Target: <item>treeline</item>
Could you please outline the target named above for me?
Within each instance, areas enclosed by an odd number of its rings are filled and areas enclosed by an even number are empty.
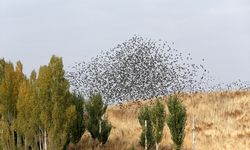
[[[111,131],[112,126],[105,115],[108,106],[103,102],[101,94],[97,93],[91,93],[88,100],[84,100],[83,96],[70,91],[70,86],[69,82],[65,77],[62,58],[54,56],[52,56],[48,65],[40,66],[38,73],[32,71],[30,77],[26,77],[23,71],[23,65],[19,60],[15,66],[10,62],[0,59],[0,149],[9,150],[15,150],[19,149],[30,150],[58,150],[67,149],[69,143],[77,144],[86,130],[90,133],[93,140],[93,150],[97,147],[102,148],[107,141]],[[167,123],[177,150],[181,148],[185,134],[184,133],[186,118],[186,111],[180,100],[175,96],[171,96],[167,103],[169,114],[167,117],[164,106],[158,100],[155,105],[141,108],[138,118],[142,127],[142,131],[140,139],[140,143],[146,150],[154,148],[158,149],[163,136],[163,130],[165,123]]]
[[[85,128],[89,130],[93,138],[101,142],[99,143],[105,144],[111,129],[111,124],[103,116],[107,107],[102,101],[102,97],[98,94],[93,94],[88,102],[84,103],[83,97],[74,93],[70,93],[70,86],[68,80],[65,79],[65,72],[63,69],[63,65],[62,58],[54,56],[52,56],[48,65],[41,66],[38,73],[32,71],[29,78],[24,75],[22,62],[18,61],[15,66],[10,62],[8,62],[3,59],[0,60],[0,149],[11,150],[20,149],[45,150],[66,149],[69,143],[77,143],[81,138],[85,130]],[[98,107],[98,111],[94,110]]]

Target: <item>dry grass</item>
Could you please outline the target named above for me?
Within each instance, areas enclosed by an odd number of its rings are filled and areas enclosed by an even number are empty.
[[[224,92],[222,93],[199,94],[190,95],[186,94],[180,95],[183,102],[187,109],[188,116],[186,130],[186,135],[183,149],[191,149],[192,142],[191,141],[192,133],[191,135],[192,116],[195,115],[196,121],[196,150],[216,150],[220,149],[233,150],[237,149],[242,150],[250,149],[250,92]],[[141,129],[137,117],[140,108],[146,105],[150,105],[155,101],[151,100],[145,101],[129,102],[122,105],[112,106],[108,108],[107,115],[113,126],[111,134],[108,142],[103,149],[108,150],[124,150],[131,149],[133,144],[138,150],[142,149],[139,144],[139,140]],[[165,126],[163,139],[160,145],[160,149],[171,149],[172,145],[171,137],[167,126]],[[81,142],[79,145],[80,149],[91,149],[92,141],[89,135],[85,133]],[[161,101],[166,104],[167,96]]]

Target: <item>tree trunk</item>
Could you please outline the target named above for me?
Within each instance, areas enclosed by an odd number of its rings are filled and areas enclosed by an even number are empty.
[[[45,129],[44,134],[44,150],[47,150],[47,133]]]
[[[37,135],[34,135],[34,138],[35,144],[32,144],[32,149],[36,149],[39,150],[39,143]]]
[[[101,119],[99,119],[99,135],[101,135],[102,129],[101,123]],[[99,149],[101,150],[102,148],[102,143],[99,144]]]
[[[159,148],[159,143],[155,142],[156,150],[160,149]]]
[[[27,140],[24,136],[24,149],[27,150]]]
[[[38,139],[39,137],[39,143],[38,141],[39,146],[39,150],[42,150],[42,145],[41,132],[39,130],[38,137],[39,135]]]
[[[40,150],[43,150],[43,134],[42,130],[39,134],[39,146]]]
[[[148,149],[147,144],[147,120],[145,120],[145,150],[147,150]]]
[[[102,131],[101,124],[101,118],[99,121],[99,134],[101,134],[101,129]]]
[[[7,150],[10,150],[11,146],[10,148],[10,140],[8,138],[7,146]]]

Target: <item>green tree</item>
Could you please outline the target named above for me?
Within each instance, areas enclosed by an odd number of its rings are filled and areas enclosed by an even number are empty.
[[[40,121],[39,128],[43,138],[43,146],[45,150],[50,149],[61,149],[65,148],[70,135],[70,128],[72,125],[72,121],[71,119],[75,117],[76,112],[76,108],[73,104],[71,99],[71,95],[69,91],[69,84],[65,77],[65,72],[63,69],[63,65],[62,58],[54,56],[52,56],[48,66],[44,66],[40,68],[38,78],[36,82],[36,92],[38,103],[39,108],[38,109]]]
[[[163,130],[165,123],[166,118],[165,109],[163,103],[162,105],[158,99],[156,102],[156,105],[155,103],[153,107],[152,105],[150,116],[152,117],[150,117],[152,122],[153,132],[153,138],[154,136],[156,150],[160,149],[159,148],[159,143],[161,142],[163,135]]]
[[[87,128],[91,135],[94,140],[96,140],[97,139],[100,143],[100,147],[107,142],[112,126],[104,116],[105,113],[107,108],[107,105],[103,103],[102,96],[99,94],[101,93],[92,93],[89,100],[85,105],[87,114]]]
[[[169,115],[167,118],[167,124],[170,130],[171,136],[174,143],[176,147],[176,150],[180,150],[182,146],[185,135],[185,129],[187,116],[185,107],[182,104],[181,100],[175,95],[174,96],[170,96],[167,103],[168,109],[170,114]]]
[[[37,107],[36,111],[39,115],[38,116],[37,122],[39,122],[39,132],[41,139],[42,140],[39,140],[44,142],[41,142],[42,146],[41,145],[39,146],[44,148],[44,150],[47,150],[48,146],[48,129],[50,129],[50,124],[52,121],[51,113],[52,107],[51,97],[50,90],[49,78],[51,78],[48,75],[48,67],[46,66],[41,66],[39,70],[38,77],[35,84],[36,84],[36,91],[37,103]]]
[[[99,133],[100,135],[98,139],[100,143],[101,141],[101,146],[105,144],[107,141],[111,131],[112,127],[111,123],[108,121],[106,117],[103,118],[105,119],[101,120],[101,125]]]
[[[69,88],[69,84],[67,80],[65,79],[64,74],[65,76],[65,72],[63,69],[63,65],[62,58],[56,57],[57,56],[52,56],[50,60],[50,62],[48,66],[49,75],[50,79],[49,78],[50,92],[50,100],[52,107],[51,116],[52,122],[50,122],[49,136],[52,139],[49,141],[49,145],[50,149],[63,149],[63,148],[66,143],[70,125],[71,119],[72,118],[69,118],[65,115],[67,110],[71,109],[72,115],[76,112],[74,111],[76,110],[72,111],[70,100],[71,102]]]
[[[142,132],[140,138],[140,143],[145,149],[146,150],[150,149],[154,146],[155,140],[153,134],[153,126],[151,118],[151,111],[149,106],[145,107],[144,107],[140,110],[138,118],[140,124],[142,128]]]
[[[76,112],[75,117],[74,119],[71,119],[73,123],[72,122],[72,126],[70,128],[71,132],[70,133],[70,141],[75,144],[78,143],[85,131],[84,116],[84,98],[82,96],[75,93],[73,93],[72,96],[72,102],[75,107]]]

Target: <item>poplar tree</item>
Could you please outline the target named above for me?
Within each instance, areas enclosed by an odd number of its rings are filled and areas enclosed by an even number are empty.
[[[6,62],[5,61],[4,59],[0,59],[0,83],[1,83],[4,77],[5,67]]]
[[[33,134],[33,140],[31,139],[30,143],[33,148],[41,150],[42,148],[42,141],[40,133],[39,126],[41,123],[40,116],[39,118],[40,113],[38,100],[36,90],[36,85],[37,75],[35,71],[33,70],[31,73],[29,80],[30,93],[29,96],[29,103],[30,112],[29,110],[30,115],[29,122],[28,121],[28,126],[30,126],[30,132],[28,129],[28,134],[30,139],[32,137],[31,134]]]
[[[31,75],[29,80],[24,80],[20,87],[20,89],[17,102],[17,112],[16,127],[19,134],[19,137],[22,142],[18,148],[27,149],[28,147],[35,148],[39,149],[39,144],[41,144],[41,141],[39,141],[39,133],[37,116],[39,116],[37,110],[36,100],[35,93],[35,88],[36,72],[32,71]]]
[[[36,149],[43,150],[66,149],[69,142],[75,143],[79,142],[80,139],[85,130],[83,114],[84,114],[83,98],[77,95],[69,93],[69,84],[65,77],[65,73],[63,69],[63,65],[62,58],[54,56],[52,56],[48,65],[39,68],[38,78],[33,70],[28,80],[23,73],[23,64],[19,61],[17,62],[15,68],[11,62],[7,62],[3,59],[0,59],[0,149],[12,150],[17,149]],[[103,130],[100,135],[101,141],[105,141],[108,123],[104,121],[102,121]]]
[[[32,108],[32,106],[29,101],[30,101],[31,88],[30,87],[28,81],[23,81],[23,82],[20,87],[20,90],[17,103],[17,114],[16,125],[16,129],[19,134],[19,135],[24,141],[24,149],[26,149],[29,144],[30,146],[30,143],[32,140],[34,134],[33,129],[34,129],[33,126],[30,126],[30,122],[31,114],[30,112]]]
[[[144,107],[140,110],[138,118],[141,126],[142,126],[142,131],[140,140],[140,144],[146,149],[150,149],[151,148],[155,145],[156,150],[160,149],[159,148],[159,143],[161,142],[163,135],[163,130],[165,123],[166,116],[165,113],[165,109],[163,103],[162,105],[158,99],[154,105],[150,107],[151,106]]]
[[[79,142],[81,138],[85,131],[85,127],[84,116],[84,98],[82,96],[75,93],[73,93],[72,96],[72,102],[75,107],[76,112],[75,116],[76,117],[71,119],[72,121],[73,122],[71,127],[70,128],[70,141],[75,144]]]
[[[181,101],[175,94],[174,96],[170,96],[167,103],[168,109],[170,114],[169,115],[167,118],[167,124],[170,130],[171,136],[176,148],[176,150],[180,150],[182,146],[184,140],[185,134],[185,129],[187,117],[186,110]]]
[[[67,111],[72,113],[72,115],[75,114],[75,108],[71,107],[72,108],[67,108],[71,105],[70,100],[69,84],[67,80],[64,78],[64,74],[62,58],[56,57],[57,56],[52,56],[49,63],[48,68],[50,79],[50,89],[51,93],[50,93],[52,105],[52,112],[51,117],[53,121],[49,130],[49,135],[51,139],[50,144],[50,148],[55,149],[62,149],[66,143],[68,130],[70,122],[71,116],[68,116],[64,115]]]
[[[157,100],[153,107],[152,107],[150,112],[150,116],[152,123],[153,131],[153,135],[155,143],[156,150],[160,149],[159,148],[159,143],[161,142],[163,135],[163,130],[165,123],[166,118],[165,109],[163,104],[161,104],[159,100]]]
[[[107,105],[103,103],[102,96],[101,97],[100,93],[92,93],[89,100],[85,105],[87,114],[87,128],[91,135],[94,140],[98,140],[100,144],[100,148],[107,142],[109,135],[111,131],[112,126],[110,122],[108,122],[107,118],[104,117],[107,107]]]
[[[13,132],[12,127],[14,112],[13,107],[12,107],[14,102],[13,93],[13,89],[14,73],[14,69],[13,64],[9,62],[5,62],[4,60],[1,60],[1,68],[0,66],[1,71],[1,75],[0,92],[0,127],[1,125],[0,130],[2,146],[5,149],[9,150],[11,147],[13,143]]]
[[[47,150],[48,146],[48,129],[50,129],[50,124],[52,121],[51,115],[52,105],[50,93],[50,89],[48,71],[48,67],[46,66],[42,66],[39,70],[38,77],[36,83],[36,88],[37,102],[37,106],[38,106],[36,111],[37,111],[39,115],[38,118],[37,122],[39,122],[38,128],[39,128],[40,135],[41,139],[43,145],[41,146],[45,149],[43,150]]]
[[[52,55],[48,66],[44,66],[40,68],[38,77],[36,85],[36,90],[39,103],[38,102],[41,122],[39,128],[43,136],[43,145],[44,149],[63,149],[67,143],[69,137],[70,129],[72,125],[71,119],[75,116],[76,112],[76,107],[72,105],[71,96],[69,90],[69,85],[68,81],[64,78],[64,74],[62,58],[57,57]]]
[[[16,65],[16,69],[14,69],[14,67],[12,63],[1,60],[1,65],[0,70],[1,74],[0,93],[0,125],[2,130],[1,135],[1,140],[3,144],[3,147],[8,150],[11,149],[16,149],[17,147],[17,133],[14,125],[17,113],[16,110],[16,104],[19,92],[20,85],[25,78],[25,77],[22,71],[23,67],[20,61],[18,61]]]
[[[145,149],[146,150],[150,149],[154,146],[155,140],[153,134],[153,127],[151,118],[150,114],[151,116],[150,108],[151,107],[147,106],[142,108],[141,109],[139,113],[138,119],[140,124],[142,128],[142,132],[140,138],[140,143]]]

